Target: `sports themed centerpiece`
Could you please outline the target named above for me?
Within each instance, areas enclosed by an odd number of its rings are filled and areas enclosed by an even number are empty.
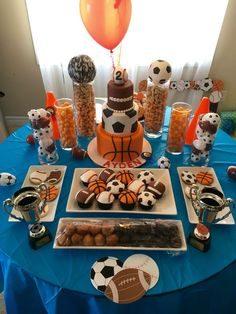
[[[145,151],[150,151],[151,149],[150,145],[144,139],[144,131],[140,122],[138,122],[138,105],[133,102],[133,85],[132,81],[128,79],[128,75],[125,69],[124,69],[119,66],[113,70],[113,78],[109,81],[107,86],[108,100],[102,107],[102,123],[97,126],[96,133],[96,151],[92,151],[91,144],[88,150],[90,157],[97,163],[106,167],[112,167],[114,163],[122,163],[123,168],[127,167],[131,168],[143,164],[144,160],[140,156],[143,150],[143,146],[146,144]],[[102,159],[101,162],[97,162],[94,158],[97,152]]]
[[[166,61],[162,60],[155,60],[150,66],[148,72],[148,80],[147,97],[145,109],[145,134],[149,137],[155,138],[161,136],[162,132],[162,126],[164,121],[164,117],[165,109],[168,93],[169,80],[171,76],[171,68],[170,64]]]
[[[69,63],[68,68],[68,72],[73,82],[74,101],[75,105],[76,113],[76,123],[79,136],[92,137],[95,133],[95,120],[96,116],[95,103],[94,91],[92,83],[95,77],[96,73],[96,69],[92,59],[86,55],[80,55],[72,58]]]

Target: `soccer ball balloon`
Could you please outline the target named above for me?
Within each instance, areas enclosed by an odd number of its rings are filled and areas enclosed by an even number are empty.
[[[158,167],[162,169],[169,169],[171,164],[170,165],[170,160],[164,156],[162,156],[158,159],[157,163]]]
[[[105,257],[100,259],[94,263],[91,269],[90,278],[91,276],[91,281],[94,287],[99,290],[103,292],[104,292],[109,282],[115,274],[116,274],[121,270],[123,266],[123,262],[114,257]]]
[[[170,64],[166,61],[162,60],[155,60],[150,66],[148,71],[148,75],[150,79],[153,83],[155,85],[164,84],[170,79],[171,75],[171,68]]]

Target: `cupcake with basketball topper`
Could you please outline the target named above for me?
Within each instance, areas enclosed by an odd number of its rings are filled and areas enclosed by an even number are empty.
[[[207,166],[209,162],[210,158],[210,154],[217,132],[219,126],[221,121],[219,114],[211,112],[210,113],[202,114],[199,117],[197,125],[195,131],[195,138],[193,141],[191,154],[190,158],[192,166]]]
[[[107,102],[102,105],[102,122],[97,126],[96,133],[96,138],[89,143],[88,149],[88,153],[91,159],[96,163],[101,166],[109,168],[131,168],[140,166],[146,161],[140,156],[143,151],[151,152],[151,146],[144,138],[144,131],[140,122],[138,122],[138,105],[133,100],[133,85],[132,81],[128,79],[127,71],[120,66],[114,68],[112,75],[112,79],[107,83]]]

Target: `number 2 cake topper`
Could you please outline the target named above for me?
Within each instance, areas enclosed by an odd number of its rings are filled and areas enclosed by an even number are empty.
[[[116,66],[113,71],[113,80],[116,85],[122,85],[126,82],[128,81],[128,74],[126,70],[127,69],[125,69],[120,66]]]

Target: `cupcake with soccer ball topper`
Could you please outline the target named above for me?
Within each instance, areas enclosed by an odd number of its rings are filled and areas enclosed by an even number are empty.
[[[148,191],[143,191],[142,193],[138,195],[138,202],[141,209],[146,210],[148,211],[152,209],[156,202],[156,198],[155,198],[154,194]]]
[[[109,182],[108,183],[106,187],[107,191],[110,192],[117,198],[119,194],[120,193],[125,189],[125,185],[120,181],[116,179],[114,180],[113,180]]]

